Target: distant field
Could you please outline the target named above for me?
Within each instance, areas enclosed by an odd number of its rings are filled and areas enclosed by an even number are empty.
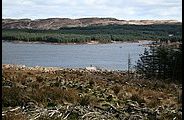
[[[126,41],[147,40],[164,40],[181,41],[182,35],[182,25],[173,25],[169,24],[169,25],[164,24],[166,25],[161,24],[163,25],[117,25],[97,26],[79,27],[61,28],[58,30],[43,30],[23,29],[3,29],[2,32],[2,40],[7,40],[14,41],[12,40],[29,41],[51,42],[62,43],[84,43],[92,41],[97,41],[101,43],[108,43],[112,41]]]

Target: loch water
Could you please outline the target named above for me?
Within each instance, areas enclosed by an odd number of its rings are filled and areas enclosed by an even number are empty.
[[[125,43],[127,42],[121,43],[99,44],[78,44],[76,45],[72,44],[68,45],[62,44],[63,45],[43,44],[18,43],[7,42],[3,41],[5,42],[2,42],[2,64],[20,64],[28,66],[44,66],[55,67],[76,68],[84,68],[92,65],[98,67],[102,69],[117,70],[127,70],[128,66],[128,55],[130,55],[131,64],[132,68],[136,63],[136,62],[139,58],[139,55],[143,53],[145,48],[146,47],[141,44],[145,44],[149,42],[150,41],[146,41],[139,43]]]

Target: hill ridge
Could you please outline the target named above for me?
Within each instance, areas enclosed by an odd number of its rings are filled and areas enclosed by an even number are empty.
[[[128,24],[137,25],[142,25],[161,24],[180,24],[182,23],[176,20],[121,20],[114,18],[106,18],[92,17],[90,18],[79,18],[75,19],[67,18],[52,18],[40,19],[36,19],[32,20],[28,18],[20,19],[2,19],[2,29],[34,29],[47,30],[49,29],[56,30],[63,27],[77,27],[96,26],[115,25],[113,24],[120,25]]]

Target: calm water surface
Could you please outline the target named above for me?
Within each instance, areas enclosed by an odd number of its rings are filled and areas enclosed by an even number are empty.
[[[137,61],[139,57],[140,56],[138,55],[143,53],[145,47],[139,45],[143,44],[141,43],[122,43],[114,44],[116,43],[109,44],[87,45],[89,44],[81,45],[61,45],[41,44],[37,44],[19,43],[3,42],[2,45],[2,63],[5,64],[23,64],[29,66],[48,66],[59,67],[78,68],[82,68],[87,67],[91,65],[99,67],[104,69],[117,70],[127,70],[128,53],[129,54],[130,54],[132,66],[136,64],[135,61]]]

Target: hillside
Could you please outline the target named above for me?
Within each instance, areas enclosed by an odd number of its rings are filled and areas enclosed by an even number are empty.
[[[62,43],[87,43],[93,41],[95,41],[101,43],[109,43],[113,41],[127,41],[148,40],[160,40],[164,41],[166,40],[177,41],[181,41],[182,30],[182,26],[181,25],[165,24],[161,24],[159,25],[114,25],[98,26],[78,27],[69,27],[61,28],[58,30],[43,30],[23,29],[3,29],[2,32],[2,40],[17,41],[34,42],[38,41],[39,42],[43,42]]]
[[[2,120],[26,120],[30,119],[49,120],[57,120],[61,119],[72,120],[87,120],[92,119],[103,120],[101,119],[110,120],[169,120],[171,119],[182,120],[182,109],[180,84],[164,82],[156,80],[149,80],[137,79],[134,75],[129,77],[132,79],[128,81],[128,77],[125,72],[117,71],[91,71],[84,69],[67,69],[48,67],[31,67],[11,65],[3,65],[2,70],[2,89],[3,93],[2,98]]]
[[[29,19],[2,19],[2,29],[27,29],[46,30],[50,29],[54,30],[58,30],[59,28],[66,27],[79,27],[94,26],[115,25],[113,24],[120,25],[128,24],[133,25],[131,24],[137,25],[141,25],[160,24],[180,24],[182,23],[174,20],[120,20],[113,18],[81,18],[77,19],[63,18],[49,18],[47,19],[37,19],[33,20]]]

